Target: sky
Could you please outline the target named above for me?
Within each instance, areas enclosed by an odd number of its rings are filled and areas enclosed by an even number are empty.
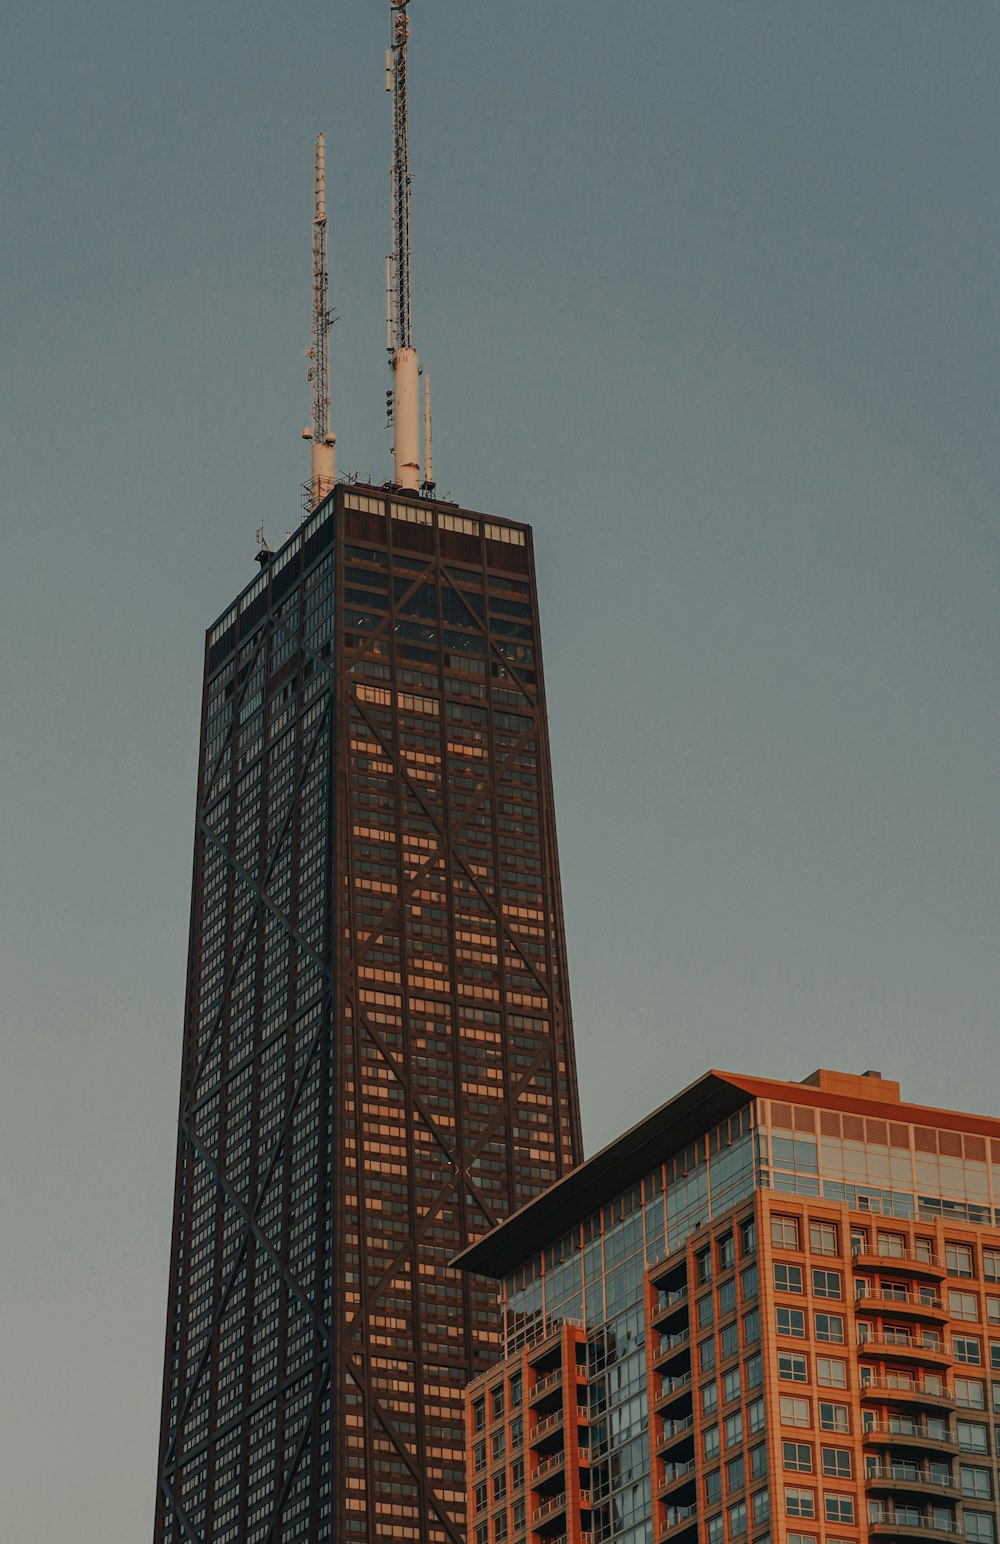
[[[437,487],[464,505],[534,524],[583,1122],[590,1153],[711,1065],[800,1079],[820,1064],[897,1076],[908,1098],[998,1114],[1000,664],[1000,336],[997,298],[1000,8],[913,0],[573,0],[413,0],[411,60],[415,339],[433,383]],[[134,1544],[152,1533],[204,631],[253,575],[257,528],[276,541],[297,524],[307,453],[312,142],[327,133],[333,303],[333,413],[340,466],[380,481],[390,472],[383,292],[388,223],[387,3],[12,2],[0,62],[2,349],[0,353],[0,695],[4,716],[0,832],[0,1534],[21,1544]]]

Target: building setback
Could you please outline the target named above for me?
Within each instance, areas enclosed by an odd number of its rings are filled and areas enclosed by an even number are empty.
[[[711,1072],[466,1252],[459,1265],[503,1283],[504,1357],[466,1393],[471,1544],[897,1544],[918,1540],[996,1544],[1000,1421],[1000,1120],[902,1103],[894,1081],[822,1071],[798,1084]]]
[[[430,498],[340,483],[278,553],[261,552],[262,571],[207,635],[156,1531],[157,1544],[412,1540],[435,1544],[464,1539],[463,1387],[499,1354],[495,1288],[445,1269],[454,1254],[563,1175],[581,1155],[531,538],[527,525],[483,517]]]

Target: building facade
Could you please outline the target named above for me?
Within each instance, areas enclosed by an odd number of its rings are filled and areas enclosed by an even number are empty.
[[[821,1071],[800,1084],[710,1073],[465,1253],[459,1265],[503,1282],[504,1358],[466,1392],[471,1544],[902,1544],[906,1539],[996,1544],[1000,1448],[1000,1121],[903,1103],[893,1081]]]
[[[443,1269],[455,1253],[566,1173],[581,1151],[530,528],[380,489],[340,484],[278,553],[261,552],[261,572],[207,635],[189,958],[156,1522],[156,1544],[312,1544],[316,1541],[463,1540],[463,1386],[498,1355],[495,1288]]]

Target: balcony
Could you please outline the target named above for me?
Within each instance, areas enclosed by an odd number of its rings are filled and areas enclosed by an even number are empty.
[[[549,1521],[554,1521],[562,1514],[566,1512],[567,1498],[565,1491],[561,1493],[548,1499],[532,1512],[531,1517],[532,1527],[537,1527]]]
[[[691,1339],[691,1333],[689,1329],[685,1329],[672,1335],[661,1334],[658,1349],[654,1352],[653,1361],[654,1367],[659,1368],[690,1347]]]
[[[654,1326],[676,1314],[687,1305],[689,1298],[689,1288],[685,1285],[672,1291],[667,1292],[659,1291],[657,1295],[657,1301],[653,1306],[651,1317]]]
[[[691,1459],[666,1464],[666,1472],[663,1478],[658,1482],[657,1495],[663,1496],[677,1486],[688,1481],[694,1476],[696,1469],[695,1459]]]
[[[951,1356],[942,1342],[927,1344],[917,1337],[899,1338],[889,1335],[885,1336],[870,1336],[858,1339],[859,1354],[874,1354],[881,1358],[898,1359],[938,1366],[950,1366]]]
[[[540,1446],[543,1442],[558,1434],[562,1427],[564,1419],[564,1411],[560,1408],[542,1418],[528,1433],[528,1445],[533,1448]]]
[[[889,1490],[907,1491],[936,1494],[959,1497],[960,1489],[951,1473],[942,1476],[925,1465],[892,1462],[867,1465],[865,1473],[866,1486],[876,1493]]]
[[[851,1252],[855,1267],[876,1269],[882,1271],[898,1271],[909,1275],[922,1276],[941,1281],[947,1273],[944,1266],[931,1253],[917,1254],[906,1249],[894,1250],[882,1249],[877,1244],[855,1245]]]
[[[654,1408],[659,1411],[666,1407],[672,1400],[685,1393],[690,1397],[692,1382],[692,1375],[690,1371],[674,1377],[661,1377],[659,1392],[655,1395]]]
[[[697,1508],[695,1504],[685,1505],[675,1505],[667,1506],[665,1519],[661,1524],[658,1531],[658,1539],[663,1540],[668,1538],[674,1539],[687,1530],[696,1528],[697,1522]]]
[[[862,1440],[866,1445],[925,1449],[930,1448],[940,1452],[956,1453],[958,1449],[956,1433],[948,1422],[940,1421],[931,1425],[925,1420],[913,1417],[894,1416],[886,1420],[866,1419],[862,1432]]]
[[[563,1370],[561,1365],[535,1381],[527,1390],[527,1401],[530,1406],[536,1404],[552,1391],[561,1387],[563,1380]]]
[[[910,1538],[949,1539],[960,1533],[959,1525],[954,1519],[918,1517],[904,1514],[887,1514],[881,1518],[869,1519],[868,1524],[869,1535],[881,1538]]]
[[[949,1313],[941,1298],[928,1288],[915,1292],[908,1289],[893,1287],[872,1287],[856,1291],[855,1300],[857,1305],[863,1307],[872,1306],[880,1313],[922,1318],[938,1322],[947,1322]]]
[[[656,1441],[656,1450],[658,1454],[663,1452],[685,1436],[690,1437],[694,1426],[694,1417],[692,1415],[664,1420],[662,1430]]]
[[[565,1467],[566,1458],[564,1450],[560,1449],[557,1453],[544,1458],[528,1476],[529,1486],[533,1487],[546,1478],[557,1473]]]
[[[954,1394],[942,1383],[940,1388],[915,1381],[909,1382],[878,1382],[873,1380],[861,1383],[860,1396],[863,1402],[875,1401],[923,1405],[950,1410],[955,1406]]]

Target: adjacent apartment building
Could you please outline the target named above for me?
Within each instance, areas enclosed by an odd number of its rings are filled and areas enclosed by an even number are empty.
[[[157,1544],[462,1543],[465,1501],[463,1387],[499,1354],[495,1287],[446,1270],[456,1252],[557,1180],[581,1155],[531,531],[424,495],[340,483],[277,552],[261,551],[261,570],[206,634],[190,941],[155,1536]]]
[[[996,1544],[1000,1448],[1000,1120],[901,1102],[899,1086],[875,1073],[853,1076],[823,1070],[798,1084],[710,1072],[464,1253],[459,1265],[503,1284],[504,1358],[471,1385],[466,1398],[470,1544],[899,1544],[911,1540]]]

